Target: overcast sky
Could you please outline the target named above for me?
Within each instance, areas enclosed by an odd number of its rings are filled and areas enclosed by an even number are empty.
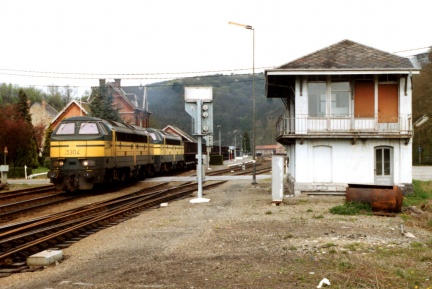
[[[412,51],[396,54],[404,56],[424,51],[414,49],[432,46],[430,1],[426,0],[364,0],[360,1],[332,0],[289,1],[285,0],[219,0],[215,1],[197,0],[119,0],[115,1],[105,0],[0,0],[0,81],[24,86],[37,85],[68,85],[78,87],[80,91],[98,84],[98,78],[121,78],[124,85],[142,85],[185,76],[220,73],[251,73],[253,60],[253,34],[255,34],[255,72],[261,72],[266,68],[273,68],[342,40],[348,39],[392,53],[405,50]],[[255,31],[228,24],[229,21],[251,25]]]

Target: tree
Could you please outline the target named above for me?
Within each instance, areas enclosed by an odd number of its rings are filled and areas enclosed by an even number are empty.
[[[432,62],[423,66],[419,74],[413,76],[413,90],[412,103],[413,123],[425,114],[431,118],[432,116]],[[430,119],[428,122],[418,127],[413,126],[414,130],[413,145],[413,164],[432,164],[432,122]],[[429,60],[432,61],[432,51],[429,55]]]
[[[101,86],[97,89],[93,90],[92,95],[92,100],[90,104],[91,111],[92,116],[97,117],[104,119],[113,121],[122,122],[122,120],[117,109],[114,108],[113,104],[113,100],[112,91],[108,90],[106,86]]]
[[[27,96],[23,89],[20,89],[19,91],[18,98],[19,96],[19,101],[17,105],[17,111],[20,117],[26,121],[27,122],[31,124],[31,115],[29,111],[29,105]]]
[[[74,89],[68,85],[64,87],[64,98],[63,96],[64,101],[64,105],[66,105],[74,98],[75,94],[76,94]]]
[[[51,105],[54,108],[59,111],[64,107],[67,103],[63,97],[57,86],[49,86],[48,88],[48,92],[46,98],[47,103]]]
[[[249,135],[247,132],[244,132],[243,137],[243,150],[247,152],[250,152],[251,150],[250,140]]]
[[[0,147],[4,149],[5,145],[8,149],[8,154],[7,163],[12,166],[21,166],[26,165],[31,166],[38,165],[34,163],[34,159],[37,159],[37,152],[36,145],[34,141],[34,133],[32,124],[23,118],[20,111],[19,112],[20,106],[17,104],[9,104],[11,105],[4,106],[0,108],[0,123],[2,124],[2,128],[0,131]]]
[[[44,164],[44,165],[48,165],[44,163],[45,159],[50,156],[50,138],[53,132],[53,129],[51,125],[46,129],[45,134],[45,140],[42,152],[42,157],[40,162]],[[48,166],[49,168],[49,163]]]

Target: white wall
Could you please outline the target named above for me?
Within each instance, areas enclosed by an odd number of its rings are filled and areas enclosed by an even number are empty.
[[[327,166],[331,171],[333,183],[345,183],[374,184],[374,155],[376,146],[388,146],[393,148],[393,184],[412,183],[412,177],[411,144],[405,145],[404,140],[394,139],[373,139],[357,140],[356,144],[352,144],[350,139],[332,139],[330,140],[304,140],[303,144],[297,141],[295,149],[296,153],[295,176],[296,182],[305,183],[313,183],[314,179],[314,147],[319,146],[328,146],[332,148],[331,164]]]

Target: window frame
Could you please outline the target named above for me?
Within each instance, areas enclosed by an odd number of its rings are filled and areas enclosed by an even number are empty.
[[[339,78],[328,76],[325,81],[316,76],[315,79],[308,79],[307,85],[308,93],[308,117],[317,118],[324,118],[328,117],[333,118],[350,118],[352,114],[352,83],[349,78],[341,76]],[[346,113],[342,113],[334,114],[336,107],[333,106],[333,103],[338,101],[337,96],[338,98],[339,93],[346,93],[346,98],[348,106],[342,107],[346,109]],[[325,87],[322,94],[319,93],[311,95],[310,93],[311,89],[310,84],[318,84],[322,83],[326,86]],[[332,89],[332,83],[347,83],[348,87],[345,89]],[[325,96],[324,102],[325,112],[321,115],[319,108],[322,108],[322,96]],[[317,113],[315,114],[311,114],[312,101],[316,102],[315,106]],[[333,97],[335,97],[335,101],[333,101]]]

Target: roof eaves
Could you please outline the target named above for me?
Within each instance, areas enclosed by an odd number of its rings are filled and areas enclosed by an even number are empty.
[[[419,74],[421,69],[414,68],[410,69],[404,68],[380,69],[376,69],[373,68],[369,69],[272,69],[266,70],[266,75],[338,75],[373,74]]]

